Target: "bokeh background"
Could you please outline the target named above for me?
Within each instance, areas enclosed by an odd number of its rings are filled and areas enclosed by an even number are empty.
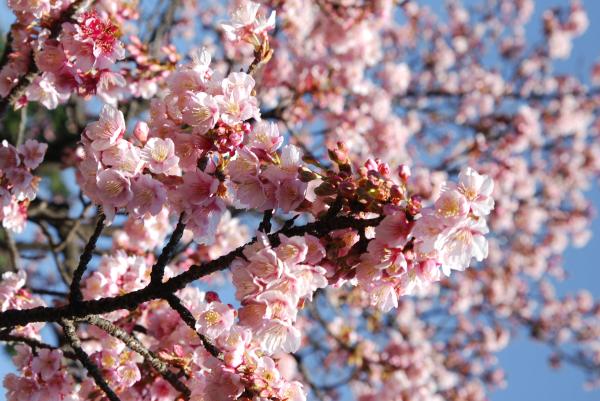
[[[491,401],[527,401],[531,400],[550,401],[600,401],[600,389],[586,390],[583,386],[584,375],[574,367],[565,366],[558,370],[553,370],[548,363],[550,353],[547,347],[528,339],[526,333],[518,333],[506,349],[498,354],[501,366],[506,370],[507,386],[490,394]],[[558,294],[564,294],[580,289],[588,289],[596,298],[600,298],[600,220],[597,216],[593,222],[592,230],[594,234],[592,238],[584,248],[576,249],[568,249],[564,256],[565,265],[568,276],[565,281],[557,285]],[[574,75],[587,83],[592,64],[600,59],[600,0],[582,0],[590,21],[590,26],[584,35],[575,39],[572,53],[570,59],[555,61],[556,72]],[[527,28],[527,37],[538,41],[542,33],[541,16],[544,10],[551,7],[568,5],[570,0],[536,0],[535,12]],[[7,6],[6,0],[0,0],[0,32],[4,35],[14,18]],[[13,371],[12,363],[5,351],[0,351],[0,378]],[[415,0],[443,14],[445,0]],[[600,210],[600,187],[596,181],[589,194],[597,210]],[[487,0],[464,0],[465,5],[474,4]],[[3,387],[0,391],[0,401],[5,400]]]

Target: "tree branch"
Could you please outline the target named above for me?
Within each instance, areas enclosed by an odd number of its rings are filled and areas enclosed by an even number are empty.
[[[90,316],[79,320],[100,328],[112,336],[120,340],[128,346],[132,350],[136,352],[168,381],[175,389],[179,391],[188,399],[191,393],[188,387],[178,379],[176,375],[170,371],[168,365],[147,348],[134,336],[128,333],[108,320],[102,318],[97,316]]]
[[[183,234],[185,227],[183,220],[183,212],[180,216],[178,223],[168,242],[164,247],[160,255],[151,270],[151,285],[159,285],[162,283],[164,275],[164,269],[169,262]]]
[[[154,285],[149,285],[139,290],[117,296],[85,301],[79,303],[53,307],[37,307],[25,310],[11,309],[0,313],[0,327],[23,325],[35,322],[46,322],[59,321],[63,319],[82,318],[94,314],[102,314],[124,309],[134,309],[140,304],[156,299],[164,299],[167,294],[172,294],[198,279],[226,269],[236,257],[241,257],[246,246],[253,244],[256,240],[255,237],[252,241],[212,261],[190,267],[187,271],[164,282]],[[308,233],[321,237],[334,230],[346,228],[361,229],[359,228],[377,226],[382,218],[361,219],[347,216],[337,216],[298,226],[282,229],[268,236],[270,242],[274,247],[280,244],[279,233],[288,236],[300,236]]]
[[[171,308],[178,312],[181,318],[190,328],[194,330],[202,342],[204,347],[210,354],[216,358],[219,358],[220,352],[218,348],[213,344],[210,341],[206,336],[197,331],[196,326],[196,320],[193,316],[191,312],[186,308],[178,297],[174,294],[170,294],[165,297]]]
[[[110,387],[103,377],[97,365],[93,363],[81,346],[81,342],[77,335],[75,324],[69,320],[63,319],[61,322],[65,336],[69,342],[70,345],[73,349],[77,358],[87,370],[94,380],[97,386],[101,388],[109,399],[111,401],[122,401]]]
[[[79,303],[83,300],[82,291],[81,293],[80,283],[84,273],[91,259],[96,246],[97,241],[104,226],[105,216],[102,212],[98,218],[95,229],[86,245],[80,258],[79,263],[75,271],[74,271],[70,287],[70,291],[69,300],[71,304]]]

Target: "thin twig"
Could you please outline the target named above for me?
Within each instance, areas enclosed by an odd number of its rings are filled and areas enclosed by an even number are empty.
[[[104,226],[105,216],[103,213],[99,215],[94,232],[87,243],[81,256],[77,267],[73,274],[70,287],[70,293],[69,300],[71,304],[80,302],[83,298],[80,286],[80,283],[84,273],[92,257],[98,239]]]
[[[13,342],[17,342],[22,343],[27,345],[33,349],[40,349],[59,350],[59,348],[55,347],[32,338],[27,337],[18,335],[13,335],[9,333],[10,329],[1,333],[0,334],[0,341]],[[75,354],[68,351],[61,350],[64,356],[71,359],[76,359]]]
[[[122,401],[110,387],[102,375],[97,365],[93,362],[91,360],[88,355],[81,346],[81,342],[76,332],[76,326],[72,321],[64,319],[61,322],[64,332],[66,338],[73,349],[77,358],[87,370],[94,380],[97,386],[101,388],[109,399],[111,401]]]
[[[184,216],[182,212],[180,216],[178,223],[168,242],[164,247],[156,262],[152,267],[151,274],[151,285],[156,285],[162,283],[164,275],[165,268],[171,259],[172,254],[174,253],[179,242],[183,234],[185,227],[183,220]]]
[[[20,257],[18,248],[16,242],[13,237],[9,230],[2,228],[10,259],[11,264],[10,269],[14,272],[18,271],[20,264]]]
[[[191,393],[189,388],[177,378],[176,374],[170,371],[168,365],[147,348],[134,336],[128,333],[108,320],[102,318],[97,316],[89,316],[80,320],[100,328],[112,336],[120,340],[128,346],[132,350],[143,356],[144,360],[157,370],[173,387],[184,395],[185,399],[189,399]]]
[[[171,308],[178,312],[183,321],[192,329],[194,330],[202,342],[204,347],[210,354],[216,358],[220,358],[220,352],[218,348],[213,344],[210,341],[206,336],[197,331],[196,326],[196,320],[193,316],[191,312],[186,308],[178,297],[174,294],[170,294],[165,297]]]

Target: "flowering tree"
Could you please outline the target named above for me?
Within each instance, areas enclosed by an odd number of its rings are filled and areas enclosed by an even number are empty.
[[[505,380],[494,356],[521,327],[553,350],[552,364],[570,363],[581,367],[592,385],[600,383],[600,305],[585,291],[559,299],[550,280],[565,276],[560,257],[568,245],[583,246],[590,235],[591,204],[584,194],[600,172],[600,94],[592,85],[600,83],[600,64],[584,79],[553,73],[553,60],[569,57],[573,39],[585,31],[589,22],[580,2],[544,12],[540,44],[526,37],[524,27],[532,16],[533,0],[492,0],[466,7],[452,0],[440,15],[414,1],[293,0],[258,3],[244,0],[229,4],[174,0],[169,2],[8,0],[16,19],[6,37],[0,63],[0,109],[4,139],[0,148],[0,209],[3,276],[0,285],[0,339],[12,353],[17,372],[3,378],[8,401],[83,400],[362,400],[482,400]]]

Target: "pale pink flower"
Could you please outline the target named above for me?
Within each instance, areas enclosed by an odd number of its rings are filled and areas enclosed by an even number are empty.
[[[219,302],[215,301],[208,304],[207,309],[201,313],[196,322],[196,330],[210,338],[215,339],[230,329],[234,322],[235,313],[232,308]]]
[[[389,247],[402,247],[407,243],[409,234],[413,226],[414,222],[409,222],[404,212],[397,212],[393,214],[386,216],[382,222],[377,227],[375,233],[376,239],[387,245]]]
[[[205,201],[198,205],[193,206],[186,220],[188,229],[192,231],[194,240],[198,243],[206,244],[210,244],[214,243],[217,229],[222,216],[226,210],[226,206],[221,198],[214,196],[209,198]]]
[[[173,142],[170,138],[163,139],[159,138],[150,138],[146,143],[142,151],[142,158],[146,163],[151,172],[158,174],[177,175],[178,171],[177,165],[179,161],[179,157],[175,156],[175,146]]]
[[[218,342],[218,347],[223,351],[224,355],[223,359],[226,364],[231,367],[237,367],[243,363],[245,354],[249,346],[252,339],[252,332],[247,328],[234,325],[227,334],[219,337]]]
[[[135,138],[139,140],[142,145],[144,145],[148,139],[149,129],[149,128],[148,124],[144,121],[138,121],[135,126],[134,129],[133,134]]]
[[[0,147],[0,174],[2,174],[9,170],[17,168],[21,162],[21,159],[16,148],[5,140],[3,140]]]
[[[117,107],[117,102],[123,98],[126,91],[127,81],[121,74],[107,70],[101,72],[96,88],[96,93],[102,101],[114,107]]]
[[[370,297],[371,304],[379,309],[384,313],[389,311],[393,308],[398,308],[398,298],[393,284],[385,281],[381,281],[376,283],[370,288],[368,290]]]
[[[249,96],[243,88],[235,87],[231,92],[216,96],[215,99],[219,105],[220,117],[223,122],[231,126],[241,123],[252,118],[260,121],[260,112],[257,99],[253,96]]]
[[[265,282],[281,277],[284,270],[283,262],[278,258],[276,253],[273,249],[265,248],[257,252],[250,258],[250,262],[246,268],[251,273]]]
[[[16,198],[13,197],[11,201],[8,205],[2,207],[0,212],[0,216],[2,216],[2,223],[3,227],[12,232],[16,233],[20,233],[24,230],[27,220],[27,214],[26,207],[22,207],[20,203],[17,202]]]
[[[199,134],[203,134],[214,127],[219,118],[219,106],[214,97],[204,92],[194,93],[185,97],[185,102],[182,111],[182,118],[184,122],[194,128],[195,133]]]
[[[254,126],[252,131],[248,136],[247,145],[252,151],[262,156],[266,154],[269,155],[273,153],[280,147],[283,142],[283,138],[280,134],[276,123],[268,121],[261,120]]]
[[[559,59],[564,59],[568,58],[571,52],[572,48],[572,35],[570,32],[563,30],[559,30],[557,29],[551,33],[548,39],[548,50],[550,58]]]
[[[484,216],[490,213],[494,206],[494,201],[491,195],[494,187],[494,183],[492,179],[485,175],[481,175],[471,168],[469,167],[462,170],[459,175],[459,181],[457,189],[466,198],[469,203],[471,211],[475,216]]]
[[[261,348],[269,355],[280,351],[283,352],[296,352],[300,346],[301,334],[299,330],[293,326],[292,322],[287,322],[277,319],[268,319],[270,320],[265,320],[263,326],[258,330],[257,335],[261,342]]]
[[[123,386],[127,388],[132,386],[136,383],[141,380],[141,373],[136,363],[130,361],[118,367],[116,372],[119,378],[119,383]]]
[[[228,163],[227,170],[231,180],[236,183],[241,183],[256,180],[260,171],[260,162],[257,156],[252,151],[245,147],[237,151],[235,158]]]
[[[252,92],[255,86],[255,82],[254,78],[250,75],[244,72],[234,72],[230,74],[221,83],[223,94],[232,94],[237,92],[239,95],[248,98],[252,96]]]
[[[121,139],[125,132],[125,122],[122,112],[109,105],[104,105],[104,106],[101,112],[99,121],[91,123],[86,127],[85,134],[92,142],[91,147],[95,150],[100,151],[105,150],[115,145],[118,140]]]
[[[219,184],[218,179],[198,169],[195,171],[186,173],[183,177],[183,183],[179,189],[182,198],[187,203],[193,205],[199,205],[205,203],[209,198],[215,194]]]
[[[37,355],[33,359],[31,365],[32,372],[39,375],[44,380],[49,380],[53,375],[59,371],[60,367],[61,352],[58,350],[42,349],[44,348],[38,350]]]
[[[132,180],[131,191],[133,192],[133,196],[128,206],[136,215],[141,216],[147,213],[153,215],[157,215],[163,207],[165,203],[167,195],[166,189],[162,183],[154,179],[150,175],[144,174]]]
[[[70,92],[61,92],[55,83],[52,74],[48,73],[44,73],[40,76],[36,77],[32,83],[27,87],[26,94],[28,101],[37,101],[49,109],[55,109],[58,105],[67,101],[70,96]]]
[[[29,139],[23,144],[18,147],[18,151],[21,156],[23,165],[30,169],[34,169],[41,164],[48,146],[46,143],[41,143],[35,140]]]
[[[124,207],[132,198],[131,186],[130,179],[119,171],[111,168],[99,172],[96,181],[99,199],[104,207],[108,218],[113,212],[114,208]]]
[[[439,253],[442,266],[442,270],[446,276],[449,276],[451,270],[465,270],[469,265],[472,258],[481,261],[488,256],[488,244],[484,234],[488,233],[487,224],[482,217],[477,219],[468,219],[463,223],[445,230],[440,235],[436,240],[434,245]]]
[[[434,207],[436,214],[443,220],[448,223],[453,223],[465,218],[469,212],[469,203],[464,195],[456,189],[448,189],[443,191],[439,198],[435,201]]]
[[[267,31],[271,30],[275,27],[276,17],[275,11],[271,12],[270,16],[266,20],[258,16],[260,4],[248,0],[244,0],[231,15],[231,22],[227,24],[221,24],[222,29],[224,30],[228,39],[232,41],[236,41],[243,40],[252,43],[256,42],[256,37],[264,35]]]
[[[115,145],[101,152],[101,160],[105,167],[112,167],[127,175],[134,176],[141,172],[142,168],[144,167],[144,163],[142,159],[140,149],[132,144],[131,142],[123,140],[119,140]]]
[[[385,65],[382,73],[385,84],[392,94],[396,95],[400,95],[405,94],[410,84],[411,77],[411,73],[410,69],[406,63],[392,64],[389,63]]]

